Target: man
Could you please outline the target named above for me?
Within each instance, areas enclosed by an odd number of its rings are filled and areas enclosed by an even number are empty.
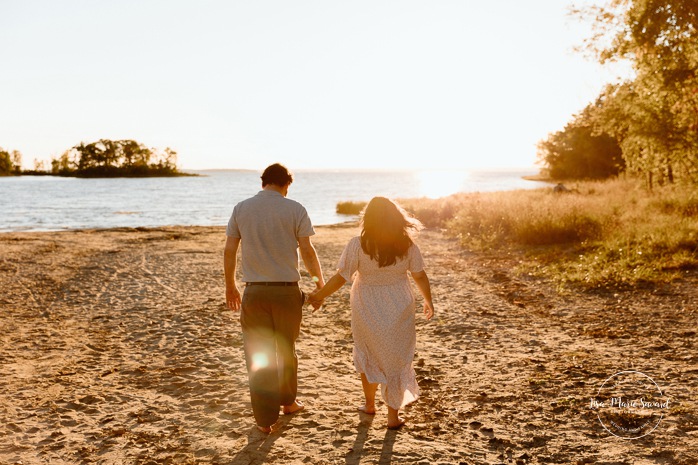
[[[234,311],[241,310],[240,319],[249,380],[252,407],[258,429],[270,434],[272,425],[278,420],[280,407],[285,415],[304,409],[303,404],[297,400],[297,358],[295,352],[295,341],[299,335],[303,305],[305,297],[299,287],[298,248],[306,268],[318,288],[324,285],[321,267],[310,237],[315,233],[306,210],[300,203],[286,198],[293,176],[284,165],[274,164],[266,168],[262,175],[262,190],[254,196],[239,203],[235,206],[227,227],[224,260],[227,306]],[[246,284],[242,298],[235,282],[238,247],[241,251],[242,279]]]

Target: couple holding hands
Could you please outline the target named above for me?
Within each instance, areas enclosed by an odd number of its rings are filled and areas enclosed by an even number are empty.
[[[419,248],[412,242],[411,233],[420,229],[421,224],[390,199],[375,196],[366,207],[361,218],[362,234],[351,239],[340,257],[336,273],[325,284],[316,251],[310,239],[314,231],[306,210],[300,203],[286,198],[293,176],[284,165],[274,164],[266,168],[262,176],[262,192],[235,205],[228,225],[224,259],[227,307],[241,312],[240,317],[253,411],[258,429],[269,434],[279,417],[279,409],[285,414],[296,413],[305,407],[296,399],[298,363],[294,343],[299,335],[305,297],[299,288],[298,251],[317,288],[307,299],[317,310],[324,300],[352,280],[350,297],[354,365],[361,378],[366,403],[358,409],[367,414],[376,414],[375,397],[380,384],[382,397],[388,408],[387,427],[394,430],[405,423],[398,410],[418,398],[419,390],[412,364],[416,342],[415,319],[415,301],[408,275],[412,277],[424,300],[424,315],[430,320],[434,314],[430,285]],[[238,249],[241,249],[242,278],[246,285],[242,296],[235,282]]]

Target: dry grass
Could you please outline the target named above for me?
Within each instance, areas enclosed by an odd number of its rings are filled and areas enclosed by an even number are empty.
[[[357,215],[361,213],[365,206],[366,206],[367,202],[355,201],[344,201],[338,203],[336,207],[336,213],[340,214],[353,215]]]
[[[444,225],[450,233],[459,237],[464,245],[479,250],[491,250],[499,247],[523,249],[530,259],[525,266],[530,271],[554,277],[560,281],[591,287],[612,287],[669,281],[698,266],[698,189],[694,186],[668,186],[648,192],[641,183],[632,180],[616,180],[601,182],[584,182],[572,186],[572,193],[557,194],[548,189],[473,195]]]
[[[648,192],[640,181],[632,180],[569,183],[570,192],[560,194],[548,189],[455,195],[438,199],[408,199],[399,201],[406,209],[414,214],[428,227],[445,229],[448,234],[459,238],[463,246],[478,251],[498,252],[518,250],[526,256],[523,267],[526,272],[550,276],[562,283],[572,283],[586,287],[608,287],[631,286],[670,281],[698,267],[698,186],[664,186]]]

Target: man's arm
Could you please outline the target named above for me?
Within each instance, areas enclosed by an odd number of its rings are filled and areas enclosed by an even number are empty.
[[[299,237],[298,240],[301,257],[307,270],[312,277],[315,284],[318,289],[322,288],[325,284],[320,263],[315,249],[309,237]]]
[[[241,303],[240,293],[236,285],[235,280],[237,261],[237,253],[241,239],[228,236],[226,242],[224,252],[224,265],[226,292],[226,304],[231,310],[236,311],[240,309]]]

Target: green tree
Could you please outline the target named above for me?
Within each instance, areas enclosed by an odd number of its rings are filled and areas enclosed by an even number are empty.
[[[672,183],[676,176],[696,182],[698,177],[698,4],[695,0],[611,0],[606,6],[589,8],[580,13],[591,16],[596,31],[586,44],[602,63],[619,60],[630,60],[636,76],[621,85],[608,87],[602,96],[607,103],[596,121],[619,140],[628,169],[646,174],[651,185],[654,174]]]
[[[22,156],[20,152],[16,150],[12,150],[12,158],[13,168],[14,174],[18,175],[21,174],[22,170]]]
[[[14,165],[13,167],[12,159],[9,152],[1,148],[0,149],[0,176],[5,176],[12,175],[14,170]]]
[[[22,156],[20,152],[16,150],[10,152],[0,148],[0,176],[17,175],[21,174],[22,170]]]
[[[139,154],[142,149],[142,145],[132,140],[122,141],[121,147],[123,163],[123,166],[128,167],[132,167],[136,162],[139,158]]]
[[[125,176],[129,177],[142,176],[166,176],[181,175],[176,166],[176,152],[169,148],[161,152],[149,148],[142,144],[132,140],[122,140],[114,141],[107,139],[102,139],[92,143],[86,143],[82,142],[69,150],[58,159],[52,160],[52,173],[64,175],[73,175],[85,177],[106,177]]]
[[[74,159],[71,159],[71,151],[66,151],[59,157],[51,160],[51,170],[52,174],[59,175],[69,175],[74,173],[77,169],[77,164]]]
[[[598,111],[600,104],[589,105],[582,113],[575,116],[573,120],[561,131],[549,135],[547,139],[538,144],[538,160],[545,166],[544,171],[550,178],[559,180],[568,179],[601,179],[618,175],[625,167],[621,149],[615,138],[607,133],[600,131],[594,126],[592,114]]]
[[[177,153],[173,150],[168,147],[161,153],[156,153],[155,156],[157,161],[157,165],[160,169],[167,170],[176,170],[177,160]]]
[[[684,155],[685,145],[685,137],[677,130],[675,119],[671,115],[670,108],[672,104],[667,92],[657,91],[647,95],[647,91],[639,79],[625,84],[607,86],[601,98],[604,102],[594,114],[593,119],[596,125],[613,136],[618,140],[629,172],[646,174],[651,188],[651,181],[655,175],[668,182],[674,182],[674,172],[678,169],[679,173],[689,174],[690,170],[685,164],[692,158]]]

